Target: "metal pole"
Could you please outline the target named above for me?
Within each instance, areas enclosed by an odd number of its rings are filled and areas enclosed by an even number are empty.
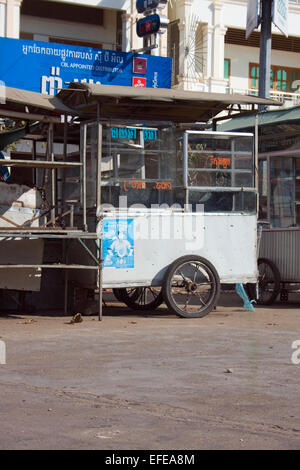
[[[51,219],[54,221],[56,213],[56,170],[52,167],[51,174],[51,186],[52,202]],[[49,123],[49,138],[50,140],[49,145],[49,149],[50,159],[53,163],[54,161],[54,144],[53,140],[54,138],[54,134],[53,123]]]
[[[259,219],[259,171],[258,150],[258,113],[256,113],[255,116],[255,127],[254,146],[254,150],[255,168],[255,172],[254,176],[255,180],[255,184],[257,203],[256,201],[257,207],[257,211],[258,217]]]
[[[270,94],[270,81],[271,59],[272,33],[271,35],[272,17],[272,6],[273,0],[261,0],[261,25],[260,48],[259,78],[259,97],[268,98]],[[259,105],[258,109],[261,111],[266,107],[263,105]]]
[[[98,241],[98,274],[99,294],[99,303],[98,320],[102,322],[103,312],[103,304],[102,306],[103,300],[103,291],[102,287],[103,281],[102,276],[103,272],[102,259],[102,219],[101,222],[101,237]]]
[[[81,151],[80,149],[82,167],[81,168],[81,198],[83,214],[83,230],[87,232],[87,225],[86,202],[86,158],[87,136],[87,124],[83,124],[81,127],[80,135]]]
[[[66,268],[64,271],[64,315],[66,316],[68,313],[68,271]],[[67,256],[68,242],[67,240],[63,240],[63,260],[64,264],[67,264]]]
[[[255,133],[254,146],[255,166],[255,176],[254,174],[255,180],[255,188],[258,194],[259,185],[259,181],[258,166],[259,165],[258,158],[258,113],[256,113],[255,116]]]
[[[101,190],[102,176],[101,172],[102,156],[102,143],[103,135],[102,126],[100,122],[100,108],[98,103],[97,110],[98,138],[97,166],[97,195],[96,208],[97,212],[100,211],[101,201]],[[98,287],[99,291],[98,320],[101,321],[103,315],[102,311],[103,307],[102,305],[103,301],[103,291],[102,287],[103,281],[103,272],[102,249],[102,219],[99,220],[101,229],[100,230],[100,237],[98,241],[97,247],[98,267]],[[101,217],[101,213],[97,215]]]
[[[32,144],[32,160],[36,160],[36,141],[34,140]],[[37,170],[36,168],[32,168],[32,172],[33,182],[34,185],[37,185]]]
[[[65,188],[66,170],[65,167],[62,171],[61,176],[62,179],[61,184],[61,214],[65,209],[65,197],[66,193]],[[67,146],[68,128],[67,115],[64,115],[64,136],[63,149],[64,161],[67,161]]]
[[[187,132],[184,132],[183,145],[183,184],[185,192],[185,205],[188,205],[189,201],[188,188],[188,136]]]

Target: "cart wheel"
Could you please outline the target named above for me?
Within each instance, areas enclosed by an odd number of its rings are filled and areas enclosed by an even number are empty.
[[[203,258],[195,255],[188,255],[178,259],[170,265],[166,274],[163,289],[163,293],[165,301],[170,310],[179,316],[187,318],[196,318],[205,316],[213,309],[217,302],[220,290],[220,283],[218,273],[210,262]]]
[[[136,310],[154,310],[160,306],[164,301],[160,287],[138,287],[134,288],[125,288],[119,289],[122,300],[129,308]]]
[[[284,302],[288,302],[288,299],[289,295],[288,290],[283,288],[280,293],[280,301]]]
[[[140,288],[114,288],[113,291],[115,298],[121,302],[126,303],[126,302],[128,299],[128,297],[132,298],[132,300],[134,300],[138,297],[139,293],[139,289],[142,289]]]
[[[113,288],[112,290],[115,297],[119,302],[123,302],[122,291],[124,290],[120,288]]]
[[[257,303],[261,305],[271,305],[276,299],[280,291],[280,273],[277,267],[271,260],[264,258],[258,258],[258,299],[256,293],[256,284],[247,284],[247,292],[251,300],[256,300]]]

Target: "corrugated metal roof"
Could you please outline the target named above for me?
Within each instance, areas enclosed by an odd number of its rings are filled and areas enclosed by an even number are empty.
[[[300,106],[296,106],[291,108],[273,111],[268,111],[262,112],[258,114],[258,125],[260,126],[280,124],[285,124],[298,121],[300,122]],[[234,118],[223,123],[218,125],[217,127],[219,131],[226,131],[243,130],[255,127],[255,117],[251,115]]]
[[[43,112],[46,111],[52,114],[74,114],[74,111],[64,104],[58,97],[54,97],[43,94],[25,90],[18,89],[10,87],[3,87],[1,92],[0,109],[0,116],[1,114],[1,108],[7,108],[20,111],[26,106],[39,110]]]
[[[87,113],[96,114],[98,104],[101,117],[153,120],[171,120],[175,122],[184,122],[207,121],[214,118],[222,111],[233,105],[259,104],[266,105],[281,105],[283,104],[270,99],[264,99],[254,96],[231,94],[199,92],[173,89],[142,88],[81,83],[71,83],[68,88],[61,90],[58,96],[66,105]]]

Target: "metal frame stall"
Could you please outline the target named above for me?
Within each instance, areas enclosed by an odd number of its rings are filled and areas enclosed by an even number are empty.
[[[105,168],[107,132],[112,136],[112,130],[115,122],[118,130],[123,122],[126,132],[136,132],[142,140],[137,144],[147,154],[143,139],[147,139],[153,155],[167,155],[164,140],[176,135],[178,131],[189,139],[200,130],[205,130],[216,116],[223,112],[242,113],[241,107],[276,104],[273,100],[266,100],[251,96],[228,95],[190,92],[174,90],[146,89],[73,83],[68,88],[61,90],[56,97],[50,97],[31,92],[6,88],[6,101],[0,104],[0,116],[12,119],[20,125],[25,126],[23,140],[31,142],[30,155],[22,150],[11,152],[10,159],[0,160],[0,166],[10,168],[12,179],[8,185],[0,187],[0,244],[1,270],[11,270],[15,273],[19,270],[22,286],[15,289],[39,291],[42,269],[62,269],[64,273],[64,311],[68,311],[68,281],[78,282],[85,290],[99,291],[98,316],[102,320],[102,235],[97,232],[97,213],[104,198],[106,188],[114,188],[113,182],[121,176],[113,173],[115,168]],[[234,168],[227,172],[231,178],[241,178],[239,185],[231,184],[224,190],[233,194],[235,206],[238,192],[252,193],[254,175],[248,165],[244,168]],[[130,143],[130,153],[123,149],[123,155],[128,154],[127,176],[123,176],[121,183],[125,191],[129,174],[132,185],[146,187],[147,183],[158,185],[159,191],[166,183],[163,173],[146,182],[141,168],[140,181],[136,181],[135,174],[130,174],[135,143]],[[39,251],[34,248],[34,242],[58,243],[58,249],[48,249],[46,257],[42,247]],[[155,130],[165,131],[158,148],[154,148],[150,137]],[[19,168],[30,169],[29,184],[25,186],[21,176],[13,173]],[[203,195],[210,188],[205,186],[190,188],[191,184],[187,181],[180,187],[188,192],[197,188]],[[28,245],[19,251],[19,259],[14,254],[13,241],[21,244],[22,240]],[[234,156],[236,138],[231,137],[229,154]],[[224,175],[226,173],[225,154],[220,156]],[[0,277],[0,288],[9,289],[8,285]],[[120,145],[114,159],[121,158],[122,150]],[[4,198],[7,188],[11,194],[11,198]],[[188,159],[188,149],[186,145],[184,156]],[[165,169],[172,170],[170,163],[165,165]],[[22,281],[22,274],[28,279],[27,283]],[[22,183],[21,195],[16,192]],[[176,152],[176,138],[172,144]],[[242,157],[247,161],[247,150]],[[105,171],[110,177],[105,182]],[[79,274],[86,269],[84,278]],[[191,171],[185,164],[186,172]],[[217,172],[211,169],[212,176]]]
[[[280,294],[280,301],[287,301],[290,293],[299,292],[300,284],[300,270],[299,266],[300,248],[300,142],[299,138],[300,122],[300,106],[290,108],[258,113],[259,137],[258,154],[259,186],[259,217],[260,243],[258,256],[259,274],[258,291],[255,295],[260,304],[272,304]],[[252,116],[238,118],[221,126],[223,131],[251,131],[255,124]]]
[[[1,260],[0,269],[4,275],[0,282],[2,288],[21,291],[36,291],[40,290],[41,270],[46,269],[64,270],[64,313],[68,312],[68,288],[69,270],[93,270],[101,277],[101,248],[98,243],[95,227],[89,228],[87,222],[88,218],[86,168],[86,125],[81,128],[76,120],[78,113],[64,105],[59,99],[21,90],[6,88],[6,100],[0,106],[0,116],[14,120],[15,126],[25,125],[23,133],[17,130],[15,137],[11,130],[0,135],[7,145],[7,133],[11,143],[20,136],[26,143],[31,142],[31,154],[19,152],[20,158],[0,159],[0,165],[3,169],[9,166],[13,180],[15,169],[23,169],[23,175],[19,172],[19,181],[31,171],[30,186],[2,183],[0,200],[1,208],[0,214]],[[89,260],[87,264],[68,262],[70,245],[77,240],[76,250],[83,249]],[[100,294],[99,309],[99,318],[102,318],[102,302]],[[45,149],[43,153],[37,154],[37,144]],[[12,192],[12,197],[5,196],[5,191]],[[44,248],[45,244],[50,245],[46,254]],[[68,147],[71,142],[73,153],[69,152]],[[36,206],[36,201],[40,199],[40,206]],[[44,261],[45,257],[50,259],[48,263]],[[91,248],[88,243],[96,246]],[[39,240],[41,246],[36,245]]]

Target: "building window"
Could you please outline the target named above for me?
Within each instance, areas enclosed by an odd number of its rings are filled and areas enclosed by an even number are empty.
[[[226,59],[225,57],[224,62],[224,79],[227,79],[227,81],[230,77],[230,59]]]
[[[272,65],[270,73],[270,90],[276,90],[291,93],[296,92],[297,88],[299,87],[299,83],[295,82],[300,79],[300,69],[288,68],[289,67],[276,66]],[[249,63],[249,89],[259,89],[259,65],[254,63]]]
[[[49,37],[49,42],[59,43],[68,45],[72,45],[84,47],[88,47],[101,49],[102,48],[102,44],[100,43],[89,42],[85,41],[81,41],[70,39],[63,38]]]
[[[21,32],[20,33],[20,39],[34,40],[33,39],[33,33]]]
[[[68,4],[56,1],[38,0],[23,0],[21,8],[21,14],[26,15],[50,19],[54,19],[59,20],[103,26],[103,10],[95,7],[88,7],[80,5]]]

